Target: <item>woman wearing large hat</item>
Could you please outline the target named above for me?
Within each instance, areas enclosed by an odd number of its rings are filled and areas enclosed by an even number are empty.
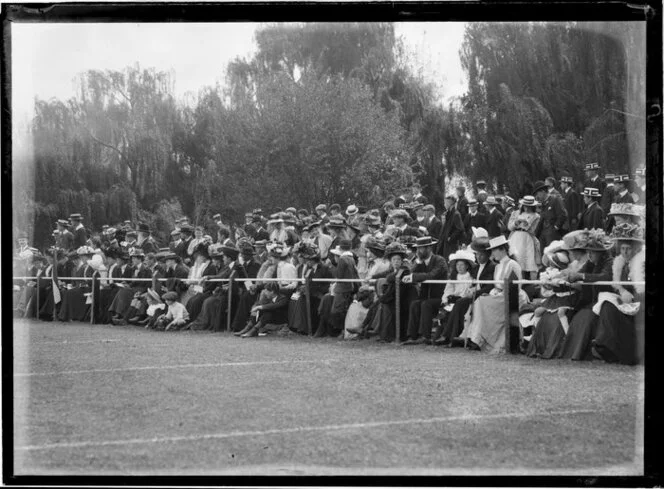
[[[585,251],[587,258],[584,264],[580,268],[576,268],[573,263],[562,273],[562,277],[572,284],[578,282],[591,283],[601,281],[610,281],[612,277],[612,259],[608,250],[614,245],[603,230],[595,229],[591,230],[584,230],[574,235],[574,239],[570,240],[567,235],[562,239],[566,242],[573,241],[568,247],[571,251],[574,248]],[[570,322],[559,356],[561,358],[576,360],[592,360],[591,349],[591,344],[597,324],[597,316],[593,314],[592,307],[597,301],[599,293],[612,291],[611,286],[603,285],[580,285],[580,297],[576,311]]]
[[[400,328],[401,337],[404,339],[407,331],[408,313],[409,313],[406,300],[405,299],[408,286],[402,282],[402,278],[410,274],[410,269],[405,265],[404,260],[408,256],[409,252],[407,247],[398,241],[394,241],[385,248],[385,257],[390,263],[390,269],[388,274],[385,278],[385,282],[379,297],[380,305],[377,313],[379,318],[377,328],[373,331],[369,331],[369,334],[377,334],[381,342],[391,342],[395,340],[396,336],[396,295],[397,291],[396,280],[399,279],[399,290],[401,301]]]
[[[511,346],[505,344],[505,328],[510,326],[505,324],[505,300],[503,288],[505,279],[516,280],[522,279],[522,273],[520,265],[509,256],[509,243],[503,234],[490,239],[488,249],[491,253],[491,257],[497,262],[493,278],[496,282],[488,295],[479,296],[473,305],[471,321],[460,336],[469,340],[472,348],[492,353],[504,352]],[[513,285],[510,289],[510,310],[516,310],[527,301],[527,297],[521,286]]]
[[[58,316],[59,320],[65,322],[72,320],[79,321],[84,321],[89,308],[86,302],[86,293],[90,293],[92,289],[90,280],[76,280],[72,282],[73,287],[62,291],[60,309]],[[91,278],[94,272],[93,268],[88,263],[94,254],[94,250],[90,247],[86,245],[80,247],[75,251],[80,260],[78,266],[73,272],[73,277],[82,277]]]
[[[182,295],[179,302],[186,307],[189,300],[198,294],[203,292],[204,277],[208,277],[217,274],[217,269],[210,259],[209,248],[205,243],[201,242],[193,248],[193,262],[190,266],[187,279],[184,282],[188,285],[187,289]],[[212,251],[217,249],[213,246]],[[190,318],[192,319],[190,310]]]
[[[541,256],[539,240],[534,236],[540,221],[540,215],[534,211],[537,205],[535,197],[531,196],[524,196],[519,202],[520,206],[519,210],[512,213],[508,224],[510,249],[521,267],[524,274],[527,278],[534,279],[537,277],[537,272],[541,264]]]
[[[642,304],[645,298],[645,285],[639,282],[645,282],[645,257],[643,228],[638,225],[625,222],[614,226],[610,237],[619,253],[613,260],[612,278],[615,283],[613,292],[599,292],[598,301],[593,307],[593,311],[598,317],[597,331],[592,348],[593,356],[609,362],[617,362],[630,365],[643,361],[644,315]],[[619,285],[618,282],[637,282],[633,285]]]

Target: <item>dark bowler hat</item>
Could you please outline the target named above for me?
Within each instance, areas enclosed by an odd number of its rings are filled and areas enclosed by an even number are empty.
[[[240,251],[234,243],[230,242],[230,243],[222,245],[221,244],[220,250],[222,253],[232,259],[236,259],[239,255]]]
[[[137,231],[139,232],[148,233],[149,235],[150,231],[150,228],[148,224],[146,223],[140,223],[139,222]]]

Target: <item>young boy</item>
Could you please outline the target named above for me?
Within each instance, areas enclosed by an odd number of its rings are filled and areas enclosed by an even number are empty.
[[[168,310],[166,314],[159,316],[158,321],[158,326],[165,326],[165,330],[167,331],[171,329],[180,329],[188,323],[189,319],[189,314],[184,305],[177,301],[178,297],[176,293],[171,291],[164,294],[162,298],[168,307]]]

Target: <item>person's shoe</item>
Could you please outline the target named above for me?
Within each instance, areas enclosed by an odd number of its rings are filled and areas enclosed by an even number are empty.
[[[479,351],[481,350],[480,346],[470,340],[468,340],[467,347],[467,349],[475,351]]]
[[[113,325],[118,326],[123,326],[127,324],[125,320],[121,318],[118,319],[112,318],[111,321]]]
[[[434,345],[439,346],[446,346],[451,344],[451,340],[447,338],[443,337],[440,337],[433,342]]]
[[[250,320],[243,329],[237,332],[233,332],[234,336],[241,336],[246,333],[250,331],[254,326],[251,322]]]
[[[139,316],[135,316],[131,318],[128,321],[129,324],[138,324],[140,320],[140,318]]]
[[[427,344],[431,344],[431,341],[423,337],[419,337],[421,338],[408,340],[402,343],[402,345],[416,345]]]
[[[242,338],[254,337],[259,336],[258,326],[253,326],[250,330],[240,336]]]

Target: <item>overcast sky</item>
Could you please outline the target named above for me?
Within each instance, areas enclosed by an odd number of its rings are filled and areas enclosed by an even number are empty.
[[[248,23],[209,24],[163,23],[107,24],[71,23],[46,24],[42,23],[27,24],[13,23],[12,28],[12,54],[13,104],[15,120],[19,124],[33,115],[33,98],[49,99],[53,97],[65,100],[74,95],[74,79],[79,73],[91,69],[121,69],[139,62],[141,67],[173,72],[175,80],[175,94],[180,99],[188,93],[196,94],[201,87],[223,83],[225,67],[235,56],[250,56],[255,49],[253,35],[258,24]],[[463,35],[463,23],[413,23],[396,23],[396,35],[402,35],[409,51],[415,53],[418,59],[416,68],[421,68],[425,76],[434,81],[441,87],[443,100],[462,94],[465,88],[465,77],[461,69],[458,54]]]

